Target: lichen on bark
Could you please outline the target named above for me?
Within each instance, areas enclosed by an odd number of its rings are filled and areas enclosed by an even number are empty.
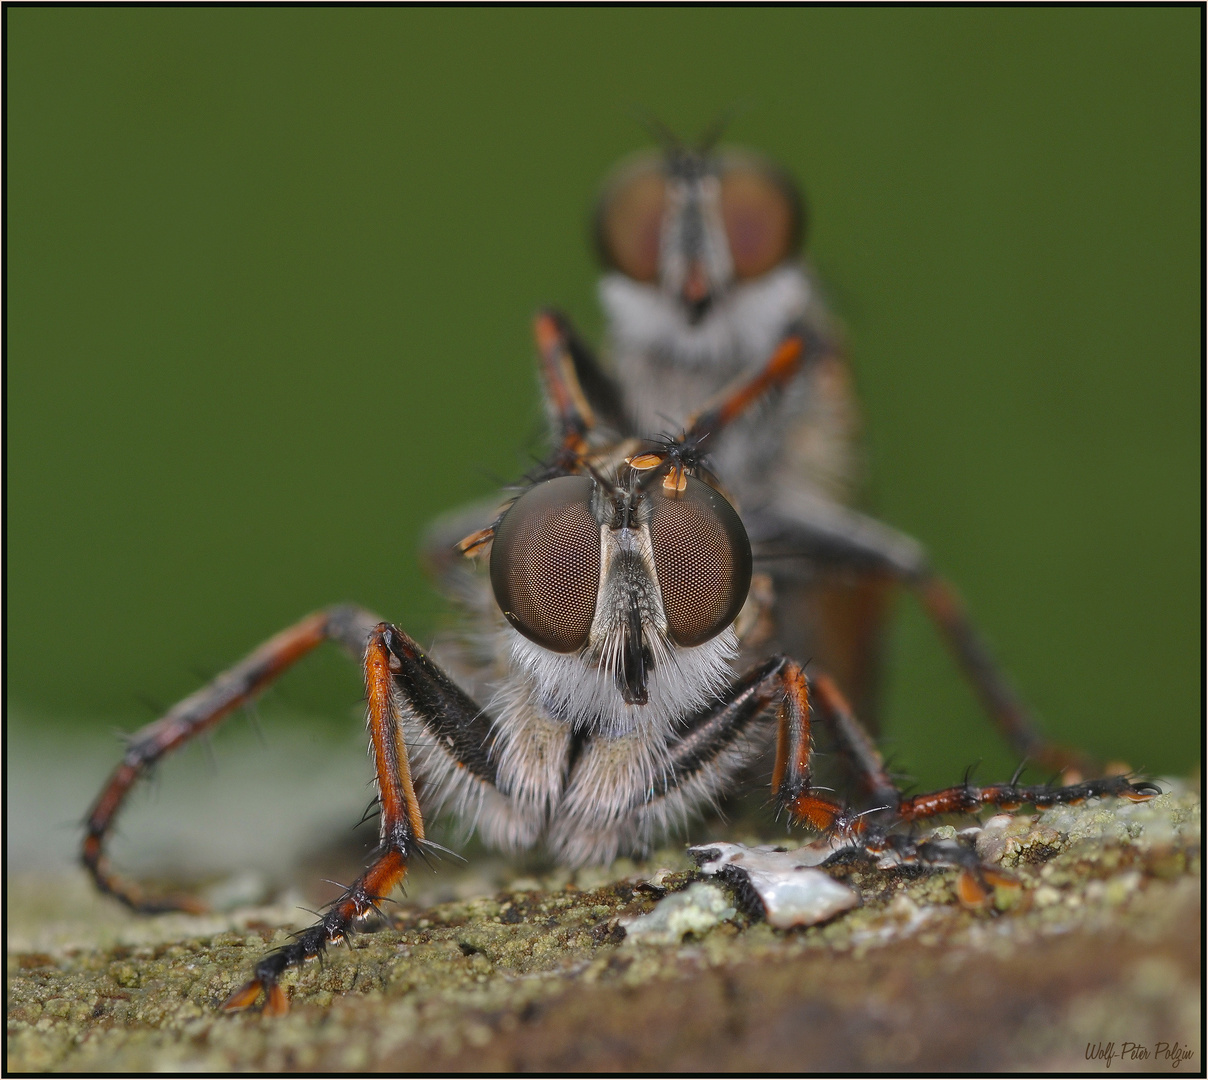
[[[1108,1042],[1191,1049],[1179,1071],[1200,1071],[1200,801],[1192,786],[1164,781],[1168,793],[1145,804],[1110,800],[992,819],[976,838],[981,857],[1017,878],[1021,888],[1001,890],[987,910],[967,911],[955,899],[955,870],[879,869],[858,860],[834,871],[860,892],[863,906],[809,929],[776,930],[740,910],[711,928],[673,942],[626,939],[624,927],[700,878],[680,848],[660,852],[644,865],[507,880],[490,895],[390,909],[390,923],[286,977],[292,1012],[282,1019],[219,1012],[217,1006],[261,954],[312,918],[289,903],[200,917],[134,918],[91,892],[82,877],[9,880],[8,1063],[9,1071],[300,1070],[917,1070],[1104,1069],[1087,1048]],[[1150,1057],[1113,1065],[1162,1071],[1174,1060]]]

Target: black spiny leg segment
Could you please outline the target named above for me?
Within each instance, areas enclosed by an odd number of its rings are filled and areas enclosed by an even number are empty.
[[[232,993],[223,1006],[230,1011],[252,1006],[264,991],[266,1015],[279,1015],[289,1010],[289,1001],[279,982],[284,972],[322,954],[329,945],[341,942],[403,880],[410,862],[424,842],[424,824],[412,781],[407,751],[403,741],[403,703],[454,761],[483,782],[494,783],[494,765],[487,753],[491,719],[426,656],[409,636],[392,625],[381,623],[371,633],[364,658],[368,705],[367,718],[374,758],[380,813],[380,844],[369,866],[320,918],[319,922],[299,934],[295,941],[269,954],[254,967],[253,978]]]

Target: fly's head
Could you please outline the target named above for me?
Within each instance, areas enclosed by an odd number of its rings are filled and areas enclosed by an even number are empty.
[[[546,708],[563,720],[620,734],[649,722],[672,722],[705,703],[729,677],[736,646],[732,625],[745,601],[751,580],[751,550],[746,532],[735,509],[712,486],[673,467],[668,473],[630,469],[621,483],[596,475],[563,476],[536,484],[512,505],[496,527],[490,557],[491,584],[501,611],[518,634],[513,652],[519,664],[536,678]]]
[[[800,249],[806,218],[801,194],[789,176],[765,158],[742,150],[692,150],[673,142],[662,152],[644,153],[622,163],[606,182],[595,212],[595,241],[603,264],[634,281],[650,285],[676,301],[690,325],[699,324],[735,284],[756,281],[792,257]]]

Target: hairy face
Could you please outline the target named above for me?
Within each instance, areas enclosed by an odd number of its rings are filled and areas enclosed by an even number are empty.
[[[750,543],[737,513],[715,489],[694,477],[683,477],[683,485],[610,486],[587,476],[559,477],[534,486],[512,505],[497,527],[491,555],[491,579],[496,599],[506,619],[520,634],[549,654],[576,657],[579,669],[592,668],[615,686],[625,705],[646,706],[652,672],[671,665],[676,653],[705,645],[728,630],[745,601],[751,578]]]

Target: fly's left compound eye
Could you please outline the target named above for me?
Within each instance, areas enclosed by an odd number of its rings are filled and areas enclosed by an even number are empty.
[[[662,224],[667,193],[665,169],[661,156],[645,154],[622,166],[607,183],[597,206],[595,224],[597,249],[603,262],[635,280],[648,283],[657,280],[659,272],[659,252]]]
[[[552,479],[529,489],[507,512],[495,533],[490,560],[490,574],[495,597],[506,618],[520,633],[549,650],[561,653],[575,652],[587,642],[599,592],[600,560],[600,527],[591,511],[593,483],[589,477],[571,476]]]
[[[650,531],[653,554],[670,635],[679,646],[690,647],[700,645],[721,633],[735,620],[746,599],[752,574],[752,556],[748,536],[736,511],[718,492],[704,482],[688,476],[684,492],[669,492],[657,484],[651,493]]]
[[[792,181],[773,165],[754,156],[731,153],[723,158],[720,172],[721,210],[736,278],[747,279],[763,275],[792,255],[800,245],[804,226],[804,212],[800,195]]]

